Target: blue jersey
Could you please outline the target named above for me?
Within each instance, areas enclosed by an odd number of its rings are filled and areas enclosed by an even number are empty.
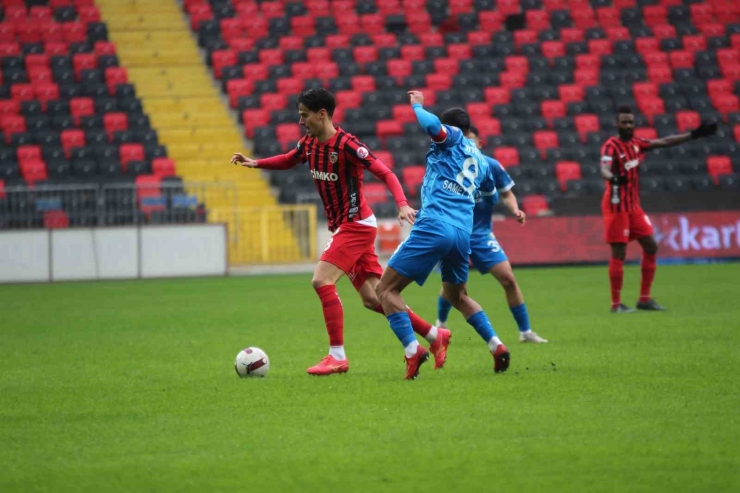
[[[474,206],[476,192],[484,178],[489,175],[488,163],[472,141],[464,137],[460,129],[444,125],[447,136],[443,142],[432,142],[427,155],[427,164],[421,191],[422,205],[418,219],[433,219],[448,223],[469,233],[472,232]]]
[[[483,156],[488,165],[488,172],[482,181],[478,191],[475,196],[475,200],[476,204],[474,209],[473,224],[473,235],[481,234],[488,235],[492,230],[492,216],[494,207],[499,201],[499,192],[507,192],[514,186],[514,182],[502,166],[497,160],[487,156]]]

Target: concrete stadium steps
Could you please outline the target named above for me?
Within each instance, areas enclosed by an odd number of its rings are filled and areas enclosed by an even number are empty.
[[[121,65],[127,68],[130,81],[134,84],[162,144],[167,147],[169,156],[175,160],[177,174],[186,181],[212,183],[213,187],[199,194],[206,201],[210,221],[227,222],[230,234],[230,262],[235,263],[274,261],[287,262],[306,259],[300,254],[296,236],[280,212],[269,212],[269,226],[265,225],[265,213],[259,213],[259,224],[243,219],[236,210],[257,214],[257,208],[277,205],[267,182],[258,172],[229,164],[232,153],[244,149],[241,133],[202,59],[179,4],[173,0],[146,1],[98,0],[97,4],[108,27],[111,40],[116,44]],[[218,188],[221,181],[233,184],[231,188]],[[269,259],[265,257],[264,245],[270,245]]]

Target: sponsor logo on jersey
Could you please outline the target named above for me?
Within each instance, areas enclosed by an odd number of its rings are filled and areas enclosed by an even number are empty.
[[[331,152],[329,155],[329,159],[332,164],[335,164],[338,160],[338,153],[336,152]]]
[[[312,179],[326,181],[331,181],[333,182],[338,180],[338,176],[336,173],[332,173],[321,171],[311,170]]]

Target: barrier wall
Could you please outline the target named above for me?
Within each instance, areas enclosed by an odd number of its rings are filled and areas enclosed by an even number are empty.
[[[227,235],[225,225],[219,224],[63,229],[36,231],[0,232],[0,283],[15,282],[35,282],[195,276],[224,275],[227,271]]]
[[[610,250],[604,239],[604,229],[602,216],[571,217],[559,217],[532,218],[522,227],[512,219],[496,222],[493,227],[497,238],[514,265],[607,262],[610,256]],[[688,259],[740,258],[740,211],[721,211],[715,212],[671,213],[648,214],[655,229],[655,236],[659,246],[658,259]],[[628,260],[640,259],[641,248],[632,242],[628,248]]]

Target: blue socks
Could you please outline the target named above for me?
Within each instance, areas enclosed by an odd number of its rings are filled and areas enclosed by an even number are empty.
[[[521,332],[525,332],[531,330],[527,308],[525,302],[520,305],[515,307],[511,307],[510,310],[518,326],[518,330]]]
[[[449,301],[442,296],[439,296],[438,303],[438,315],[437,319],[441,322],[445,323],[447,321],[452,305]]]
[[[467,319],[467,323],[471,325],[487,344],[496,334],[485,312],[481,310]]]
[[[391,328],[405,349],[411,343],[417,341],[414,333],[412,327],[408,313],[404,311],[404,312],[395,313],[387,316],[387,319]]]

